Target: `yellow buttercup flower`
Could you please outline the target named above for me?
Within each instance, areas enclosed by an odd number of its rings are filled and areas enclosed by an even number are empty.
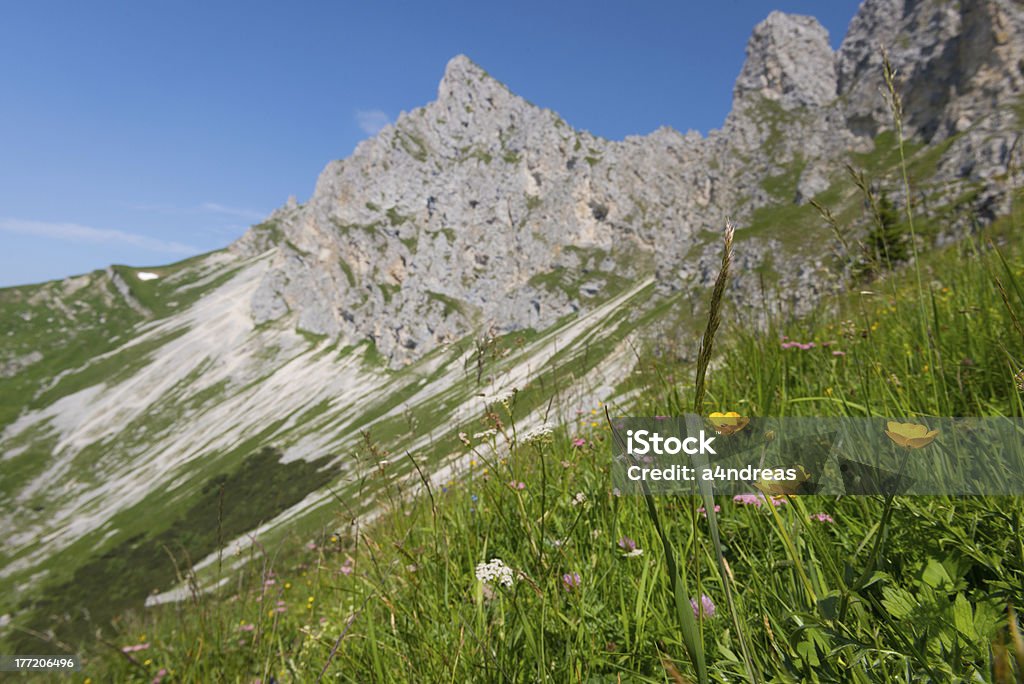
[[[738,413],[730,411],[725,413],[719,412],[713,412],[709,415],[709,419],[716,432],[721,435],[728,436],[740,431],[749,424],[750,419],[742,416]]]
[[[889,421],[885,433],[896,445],[909,449],[918,449],[930,444],[939,433],[938,429],[929,431],[928,426],[912,423],[898,423],[894,421]]]

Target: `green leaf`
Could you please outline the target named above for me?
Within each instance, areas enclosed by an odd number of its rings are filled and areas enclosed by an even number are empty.
[[[904,618],[910,615],[918,605],[917,601],[909,592],[901,588],[883,587],[883,595],[882,604],[891,615],[897,618]]]
[[[798,654],[810,665],[816,667],[820,665],[820,661],[818,657],[814,643],[810,639],[799,643],[796,648]]]
[[[952,587],[953,583],[952,579],[943,565],[938,561],[930,558],[922,575],[922,581],[927,585],[934,588],[943,588]]]
[[[957,594],[953,604],[953,610],[954,624],[957,630],[971,641],[975,641],[979,638],[975,628],[972,608],[970,603],[963,594]]]
[[[839,612],[839,604],[841,598],[839,592],[832,592],[827,595],[819,599],[817,603],[820,614],[827,620],[832,620],[837,619]]]

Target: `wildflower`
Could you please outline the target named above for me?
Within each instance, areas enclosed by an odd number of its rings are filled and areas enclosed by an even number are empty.
[[[832,356],[835,357],[841,357],[846,355],[846,352],[839,350],[836,350],[832,351]]]
[[[150,644],[146,643],[141,643],[133,645],[125,646],[121,649],[123,653],[129,653],[141,651],[146,650],[150,648]]]
[[[571,572],[563,575],[561,579],[563,587],[566,591],[570,592],[578,588],[581,583],[581,577],[579,573],[575,572]]]
[[[889,421],[885,433],[896,445],[908,449],[917,449],[929,445],[939,433],[938,429],[929,431],[927,426],[913,423],[898,423],[894,421]]]
[[[581,437],[576,437],[572,442],[573,447],[582,447],[586,445],[586,440]]]
[[[708,596],[702,594],[699,605],[697,599],[691,599],[690,602],[694,613],[694,617],[699,619],[703,616],[709,617],[713,617],[716,611],[715,605]]]
[[[494,557],[491,561],[486,563],[482,562],[476,566],[476,575],[477,579],[486,585],[496,583],[509,588],[514,582],[514,571],[501,560]]]
[[[511,489],[518,490],[522,490],[526,488],[525,482],[512,480],[507,484]]]
[[[1021,369],[1015,374],[1014,379],[1018,391],[1024,392],[1024,369]]]
[[[543,424],[531,430],[525,435],[524,440],[526,442],[531,442],[537,444],[546,444],[552,442],[552,430],[550,426]]]
[[[743,505],[752,505],[759,508],[764,503],[763,495],[753,494],[748,493],[746,494],[739,494],[733,497],[733,502]]]
[[[810,516],[810,519],[825,523],[835,523],[833,517],[826,513],[820,512],[821,513],[814,514]]]
[[[239,626],[240,631],[248,632],[252,632],[255,628],[254,624],[250,623],[246,623]]]
[[[165,668],[160,668],[156,674],[156,675],[152,680],[151,684],[161,684],[164,677],[168,674],[168,670]]]
[[[697,509],[697,512],[701,514],[707,519],[707,512],[704,506],[702,506]],[[713,509],[715,513],[719,513],[721,510],[721,505],[714,505]]]
[[[311,551],[315,550],[318,548],[315,542],[309,542],[306,546],[307,549]]]
[[[471,444],[466,432],[459,432],[458,435],[459,440],[466,446],[470,446]]]
[[[572,500],[572,505],[577,506],[585,504],[587,501],[586,495],[582,492],[578,492]]]
[[[717,412],[710,413],[709,419],[716,432],[721,435],[728,436],[740,431],[749,424],[749,418],[742,416],[738,413],[730,411],[725,413]]]
[[[567,469],[571,467],[571,462],[567,460],[561,460],[560,465],[565,469]]]
[[[744,493],[734,496],[733,502],[743,505],[752,505],[759,508],[765,503],[770,501],[773,506],[778,507],[784,505],[788,502],[784,496],[773,496],[769,499],[763,494]]]
[[[625,552],[623,557],[635,557],[643,554],[643,549],[637,547],[636,543],[633,539],[623,536],[618,542],[618,546]]]
[[[612,490],[612,495],[616,497],[621,497],[622,493],[620,489],[617,487],[613,487]]]

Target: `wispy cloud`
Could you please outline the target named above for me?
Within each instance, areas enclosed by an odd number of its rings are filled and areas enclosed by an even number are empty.
[[[166,241],[142,235],[111,229],[102,229],[71,223],[46,222],[6,218],[0,218],[0,231],[73,242],[86,243],[117,243],[155,252],[191,255],[202,250],[187,244],[171,241]]]
[[[362,131],[370,135],[375,135],[382,129],[392,122],[390,118],[385,112],[379,110],[357,110],[355,113],[356,122]]]
[[[248,221],[260,221],[267,216],[267,212],[245,208],[233,207],[216,202],[208,201],[196,206],[184,207],[167,204],[130,204],[129,207],[135,210],[168,214],[216,214],[228,216]]]
[[[259,211],[249,209],[226,206],[222,204],[214,202],[203,202],[199,208],[203,211],[231,216],[247,220],[258,221],[265,218],[266,214]]]

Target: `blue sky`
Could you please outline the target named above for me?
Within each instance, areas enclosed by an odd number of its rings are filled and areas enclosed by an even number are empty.
[[[859,3],[853,0],[766,2],[727,0],[696,2],[517,1],[513,2],[276,2],[37,1],[6,4],[0,28],[0,219],[0,287],[62,277],[117,263],[153,266],[224,246],[292,195],[304,202],[326,162],[347,156],[361,139],[398,114],[432,101],[448,58],[463,52],[524,98],[560,113],[572,125],[612,139],[649,132],[663,125],[706,132],[722,125],[752,27],[774,9],[817,16],[838,46]]]

